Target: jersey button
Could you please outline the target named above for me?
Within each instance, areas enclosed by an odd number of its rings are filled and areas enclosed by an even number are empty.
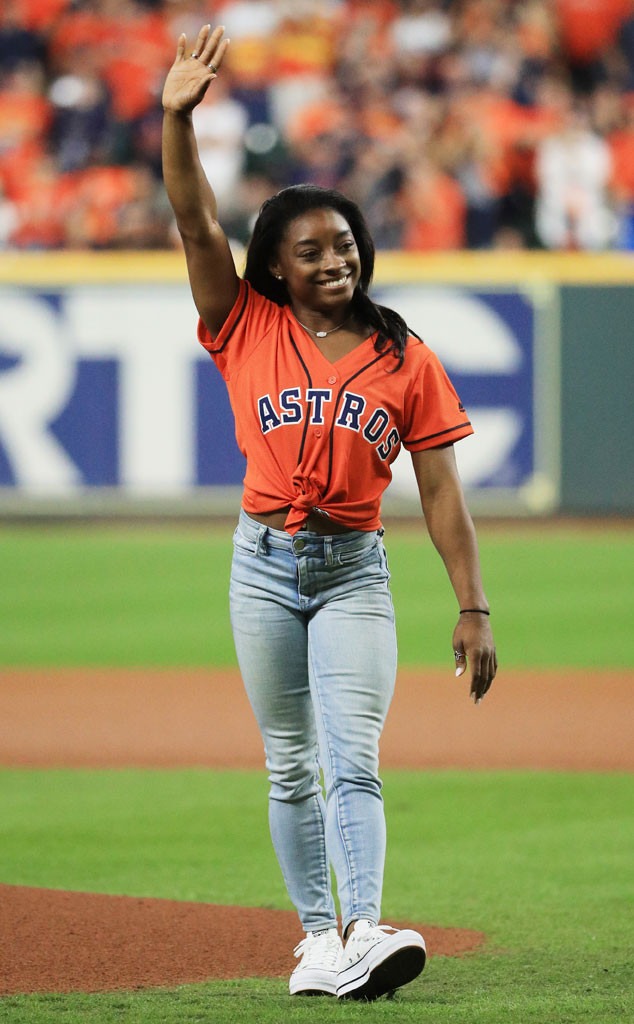
[[[314,436],[317,438],[321,438],[322,434],[322,431],[318,429],[316,431],[315,429]]]
[[[333,375],[329,376],[327,382],[332,385],[334,385],[337,381],[337,377]]]

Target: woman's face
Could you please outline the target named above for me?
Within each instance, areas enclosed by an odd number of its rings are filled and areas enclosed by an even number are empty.
[[[289,223],[279,247],[277,261],[271,267],[272,272],[284,279],[293,306],[327,313],[345,307],[351,300],[361,273],[360,255],[348,221],[334,209],[324,207],[299,216]]]

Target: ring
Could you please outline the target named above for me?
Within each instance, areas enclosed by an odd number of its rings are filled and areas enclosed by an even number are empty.
[[[213,73],[217,74],[217,67],[212,63],[208,65],[208,67]]]
[[[456,661],[461,659],[464,658],[464,653],[454,650],[454,656]]]
[[[198,55],[196,52],[192,52],[191,54],[191,58],[194,59],[198,59]]]

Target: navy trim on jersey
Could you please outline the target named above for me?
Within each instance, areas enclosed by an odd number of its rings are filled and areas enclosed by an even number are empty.
[[[343,393],[350,383],[390,353],[390,349],[381,353],[370,362],[355,372],[352,376],[342,383],[336,397],[333,408],[333,416],[332,425],[330,429],[329,446],[328,472],[326,486],[326,493],[330,486],[333,464],[333,456],[335,432],[335,425],[338,413],[338,409]]]
[[[468,420],[442,431],[419,438],[412,440],[403,439],[402,443],[406,446],[409,446],[422,443],[445,435],[466,427],[470,427],[472,423]]]
[[[312,379],[307,366],[303,359],[297,344],[289,326],[289,337],[298,359],[305,373],[308,385],[308,387],[312,387]],[[298,465],[302,462],[303,455],[309,424],[310,415],[304,415],[304,423],[298,458]]]
[[[241,308],[235,319],[233,324],[221,346],[214,348],[207,346],[207,351],[211,354],[216,354],[222,352],[230,340],[234,332],[244,313],[249,295],[248,287],[246,287],[244,291],[244,296]]]

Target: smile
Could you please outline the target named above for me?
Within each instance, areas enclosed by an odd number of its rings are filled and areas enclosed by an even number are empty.
[[[347,282],[349,280],[350,274],[346,274],[341,276],[342,277],[333,280],[329,280],[322,282],[322,286],[329,288],[335,288],[344,286]]]

